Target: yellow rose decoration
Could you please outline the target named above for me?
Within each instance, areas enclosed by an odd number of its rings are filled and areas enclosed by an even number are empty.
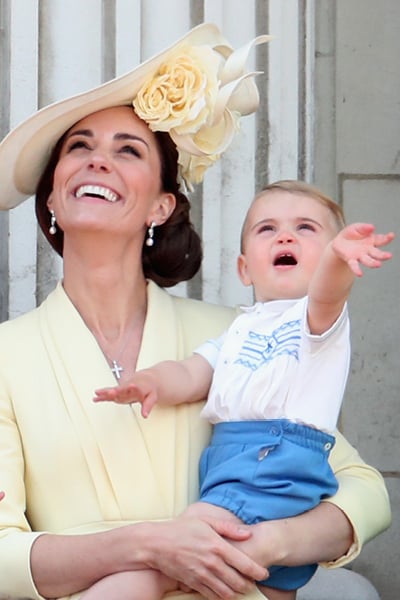
[[[201,182],[207,168],[217,160],[230,143],[239,126],[240,117],[254,112],[258,105],[258,92],[253,80],[255,73],[246,71],[245,66],[250,50],[254,45],[268,41],[270,36],[259,36],[240,49],[234,51],[228,44],[208,45],[180,45],[168,54],[158,66],[155,72],[151,73],[133,100],[134,109],[138,116],[148,123],[150,130],[168,132],[178,148],[179,171],[188,188],[192,190],[192,184]]]
[[[185,46],[175,52],[164,62],[160,66],[157,72],[143,87],[138,93],[133,102],[136,113],[147,122],[151,130],[168,132],[173,129],[179,134],[192,134],[198,131],[200,127],[210,119],[215,103],[218,91],[218,83],[217,76],[221,59],[212,49],[206,46],[193,47]]]

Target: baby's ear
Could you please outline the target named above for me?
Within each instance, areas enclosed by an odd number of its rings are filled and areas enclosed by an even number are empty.
[[[248,286],[252,285],[252,281],[248,271],[246,258],[244,254],[240,254],[238,257],[237,262],[237,269],[239,277],[241,281],[244,286]]]

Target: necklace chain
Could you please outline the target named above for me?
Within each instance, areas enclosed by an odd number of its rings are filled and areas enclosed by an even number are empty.
[[[117,357],[112,359],[107,354],[103,349],[103,351],[109,363],[111,363],[111,370],[118,382],[121,378],[121,374],[125,370],[120,363],[120,359],[121,360],[129,342],[131,338],[131,335],[129,335],[126,340],[124,344]]]
[[[99,336],[95,335],[93,329],[92,332],[96,339],[98,344],[109,364],[112,372],[117,381],[121,380],[121,375],[125,370],[121,363],[121,361],[128,346],[138,328],[143,328],[146,313],[147,305],[145,305],[144,308],[139,310],[129,329],[125,340],[119,352],[111,358],[109,353],[105,351],[106,343],[100,343],[99,338],[107,342],[103,335]]]

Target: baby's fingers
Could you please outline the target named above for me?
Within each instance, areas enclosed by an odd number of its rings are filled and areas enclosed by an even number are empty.
[[[382,244],[378,244],[376,243],[371,247],[366,255],[371,261],[372,258],[372,264],[363,263],[367,266],[373,267],[372,268],[381,266],[381,262],[388,260],[392,258],[392,253],[381,249],[379,245],[385,245],[386,242],[383,241]]]
[[[348,259],[347,263],[349,267],[354,274],[354,275],[358,277],[362,277],[363,273],[360,267],[358,259],[354,258],[355,259]]]
[[[101,389],[95,390],[95,395],[93,399],[94,402],[98,402],[105,401],[115,400],[115,399],[117,395],[116,388],[103,388]]]
[[[378,247],[386,245],[392,241],[395,237],[395,234],[392,232],[390,232],[386,234],[375,234],[374,237],[374,246]],[[391,256],[390,254],[389,259]]]
[[[381,250],[376,247],[372,247],[369,251],[361,256],[360,257],[358,262],[367,267],[373,269],[380,268],[383,262],[392,258],[392,254],[389,252]],[[361,276],[362,272],[358,264],[356,267],[357,260],[349,261],[349,266],[357,276]],[[354,262],[354,264],[350,264],[350,262]]]
[[[156,403],[156,395],[154,392],[150,392],[145,398],[142,403],[141,413],[144,418],[148,417],[152,409]]]
[[[128,403],[137,401],[141,402],[144,397],[142,390],[134,384],[130,384],[116,388],[118,398],[118,401]]]
[[[118,386],[110,388],[106,388],[100,389],[95,391],[94,402],[109,401],[113,401],[119,403],[131,403],[136,401],[140,401],[143,399],[143,395],[135,385],[132,384],[124,386]]]

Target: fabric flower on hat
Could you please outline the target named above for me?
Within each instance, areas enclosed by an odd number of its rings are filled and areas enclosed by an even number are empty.
[[[183,151],[179,151],[178,163],[179,167],[178,178],[183,181],[190,191],[194,191],[191,184],[197,184],[201,182],[207,169],[220,158],[221,154],[196,156]]]
[[[133,100],[134,109],[138,116],[148,123],[150,130],[168,132],[177,147],[179,155],[178,159],[180,175],[184,180],[188,188],[192,190],[192,184],[201,182],[208,167],[215,162],[229,145],[239,126],[240,117],[255,111],[258,105],[258,94],[252,81],[248,80],[257,73],[246,71],[245,65],[249,52],[254,45],[267,41],[270,36],[260,36],[236,51],[226,44],[220,44],[213,47],[205,45],[181,45],[169,53],[155,71],[151,73]]]
[[[195,47],[185,46],[171,54],[166,61],[161,64],[158,70],[142,88],[138,93],[133,102],[136,113],[147,122],[151,130],[168,132],[175,131],[179,134],[195,134],[210,118],[211,112],[215,104],[218,91],[218,81],[217,76],[219,69],[220,57],[210,48],[206,46]]]

